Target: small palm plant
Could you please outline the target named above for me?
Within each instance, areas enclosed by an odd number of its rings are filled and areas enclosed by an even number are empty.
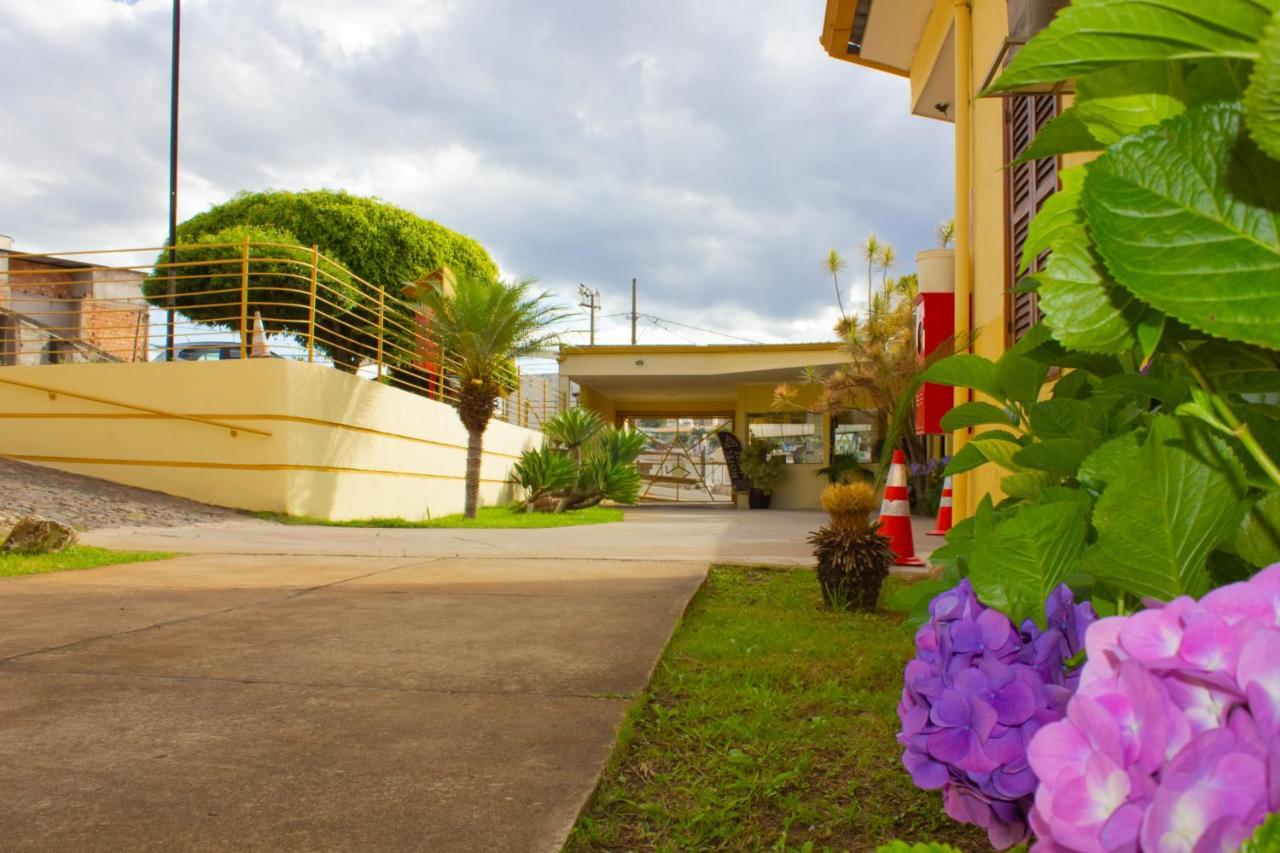
[[[599,434],[606,427],[603,419],[594,411],[579,406],[565,410],[547,421],[543,426],[543,432],[554,444],[567,450],[572,456],[575,464],[581,464],[583,447]]]
[[[542,426],[549,443],[538,450],[525,451],[514,469],[515,481],[525,489],[525,501],[516,507],[531,511],[538,500],[550,496],[556,498],[553,511],[560,512],[588,508],[607,500],[624,504],[634,504],[639,497],[641,481],[635,462],[648,440],[644,433],[633,430],[608,427],[597,413],[580,407],[563,411]]]
[[[573,459],[547,445],[534,450],[526,451],[513,467],[514,480],[524,489],[525,498],[515,509],[530,512],[534,511],[536,503],[543,498],[568,489],[574,484],[577,476],[577,465]]]
[[[870,523],[870,515],[875,506],[875,487],[865,481],[845,484],[834,484],[825,488],[821,496],[822,503],[830,518],[830,524],[810,534],[808,541],[813,546],[824,602],[833,609],[848,610],[874,610],[882,587],[889,574],[894,556],[888,540],[878,535]]]
[[[436,290],[424,293],[422,308],[432,313],[431,331],[449,359],[449,381],[457,395],[457,413],[468,433],[464,516],[475,519],[479,501],[479,483],[484,434],[510,378],[512,360],[552,347],[558,337],[548,327],[567,316],[551,303],[547,294],[531,295],[532,279],[506,281],[496,278],[459,276],[452,293]]]

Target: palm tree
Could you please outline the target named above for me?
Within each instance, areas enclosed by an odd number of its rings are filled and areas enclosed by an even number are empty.
[[[824,269],[832,276],[839,310],[842,317],[847,316],[843,306],[841,292],[837,276],[847,268],[847,262],[833,247],[823,262]]]
[[[889,270],[896,264],[896,254],[891,244],[885,243],[882,247],[878,264],[882,272],[882,287],[885,291],[889,291]]]
[[[859,251],[867,262],[867,295],[868,315],[872,302],[872,293],[873,289],[872,280],[874,268],[878,264],[883,250],[883,246],[873,231],[865,239],[859,247]]]
[[[511,379],[512,360],[553,346],[558,337],[547,328],[568,315],[549,302],[548,294],[530,295],[533,279],[511,281],[482,277],[459,277],[452,293],[432,289],[424,295],[422,307],[431,318],[431,332],[448,358],[449,381],[457,395],[457,413],[468,433],[464,512],[467,518],[476,518],[479,496],[479,481],[484,435],[497,403]]]

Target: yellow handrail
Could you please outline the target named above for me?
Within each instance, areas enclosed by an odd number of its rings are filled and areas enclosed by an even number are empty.
[[[43,392],[49,394],[53,400],[57,395],[61,395],[164,417],[185,420],[219,428],[230,430],[234,438],[240,431],[268,437],[273,436],[270,432],[250,427],[238,426],[210,419],[168,411],[52,387],[34,383],[21,382],[4,376],[0,376],[1,383]]]

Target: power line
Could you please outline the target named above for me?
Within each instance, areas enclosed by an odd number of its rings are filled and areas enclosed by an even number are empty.
[[[698,342],[679,333],[662,323],[659,318],[646,314],[641,316],[657,327],[662,329],[675,336],[697,346]]]
[[[763,342],[756,340],[680,322],[647,314],[641,314],[640,316],[659,321],[706,333],[741,341],[747,343],[758,344]]]

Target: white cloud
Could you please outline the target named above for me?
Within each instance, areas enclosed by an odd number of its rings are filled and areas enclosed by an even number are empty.
[[[832,246],[855,258],[854,245],[871,229],[895,243],[903,260],[929,245],[933,225],[949,213],[950,126],[907,116],[906,82],[830,60],[818,45],[823,0],[656,0],[636,5],[589,0],[381,0],[374,4],[340,0],[188,0],[184,4],[181,213],[184,218],[243,189],[333,187],[381,197],[480,239],[509,274],[535,274],[569,302],[579,280],[603,290],[607,314],[628,310],[630,278],[640,277],[643,312],[760,340],[826,338],[834,317],[832,291],[818,261]],[[159,243],[166,228],[169,8],[168,0],[0,0],[0,86],[5,145],[0,148],[0,229],[31,249]],[[601,319],[601,336],[629,337],[626,320]],[[680,340],[676,334],[647,323],[641,340]],[[863,288],[854,265],[846,288],[854,302]],[[685,328],[679,333],[709,341],[727,339]]]

